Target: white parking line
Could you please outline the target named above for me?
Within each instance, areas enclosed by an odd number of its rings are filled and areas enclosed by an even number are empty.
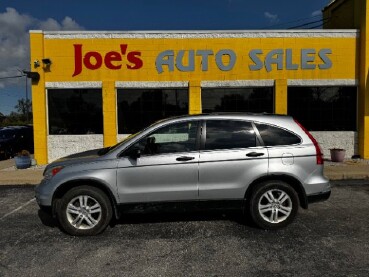
[[[35,201],[35,198],[32,198],[32,199],[22,205],[10,212],[1,217],[0,220],[3,220],[4,219],[10,215],[20,210],[31,203]]]

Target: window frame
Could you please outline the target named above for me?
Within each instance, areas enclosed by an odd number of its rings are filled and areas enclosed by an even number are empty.
[[[103,92],[102,87],[80,87],[76,86],[78,87],[70,87],[72,88],[66,87],[52,87],[46,88],[46,120],[47,135],[50,136],[75,136],[96,135],[100,135],[98,136],[104,135],[104,121]],[[63,89],[65,91],[71,90],[69,91],[76,91],[81,90],[86,91],[90,90],[94,91],[98,91],[101,96],[101,132],[88,134],[88,133],[75,134],[73,133],[61,133],[55,134],[51,132],[50,132],[52,125],[51,126],[50,113],[50,105],[49,101],[51,96],[50,95],[50,94],[57,93],[57,94],[62,93]]]

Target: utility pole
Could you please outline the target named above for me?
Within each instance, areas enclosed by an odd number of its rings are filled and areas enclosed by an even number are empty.
[[[28,104],[28,91],[27,82],[28,84],[27,79],[28,79],[26,75],[25,78],[26,76],[25,81],[26,81],[25,83],[26,99],[26,120],[28,123],[29,119],[29,115]]]

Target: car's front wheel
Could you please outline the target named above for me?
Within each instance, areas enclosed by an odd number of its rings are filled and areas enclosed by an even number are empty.
[[[57,214],[58,220],[62,228],[69,234],[77,236],[86,236],[99,234],[107,227],[112,217],[112,207],[109,199],[103,191],[95,187],[89,186],[79,186],[68,191],[61,199],[57,209]]]
[[[252,219],[260,228],[272,230],[273,229],[278,229],[286,226],[292,222],[297,214],[299,203],[298,197],[296,191],[291,186],[284,182],[275,180],[277,181],[267,181],[257,186],[252,193],[249,203],[249,208]]]

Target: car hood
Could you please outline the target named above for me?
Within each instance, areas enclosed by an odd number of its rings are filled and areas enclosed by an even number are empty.
[[[101,153],[101,149],[102,150],[106,148],[98,148],[100,149],[95,149],[82,152],[70,155],[59,159],[49,164],[45,169],[45,172],[48,168],[52,167],[61,166],[67,166],[80,163],[84,163],[93,162],[100,158],[102,156],[98,153]]]

